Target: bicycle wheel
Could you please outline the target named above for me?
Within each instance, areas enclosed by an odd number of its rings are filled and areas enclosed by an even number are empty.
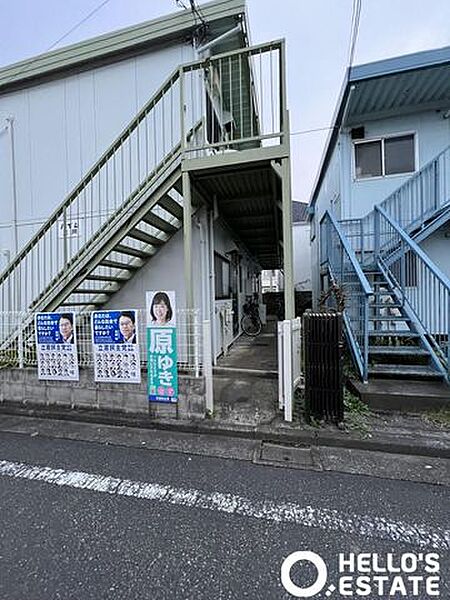
[[[257,316],[246,314],[241,318],[241,325],[243,332],[247,335],[251,337],[255,337],[260,333],[262,328],[262,324],[260,318]]]

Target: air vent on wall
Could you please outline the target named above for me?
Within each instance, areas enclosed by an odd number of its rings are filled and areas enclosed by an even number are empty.
[[[361,127],[352,128],[351,131],[351,138],[352,140],[363,139],[365,136],[365,129],[362,125]]]

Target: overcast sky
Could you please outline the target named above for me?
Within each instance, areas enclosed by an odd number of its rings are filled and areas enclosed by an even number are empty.
[[[247,0],[252,44],[285,37],[287,42],[289,107],[291,112],[293,184],[294,199],[308,200],[327,135],[326,131],[296,134],[305,130],[329,127],[347,65],[353,0]],[[407,53],[450,45],[450,0],[362,0],[361,18],[354,60],[355,65]],[[102,4],[102,0],[0,0],[2,31],[0,38],[0,67],[46,51],[59,39],[97,7]],[[62,46],[178,10],[175,0],[108,0],[105,5],[55,47]]]

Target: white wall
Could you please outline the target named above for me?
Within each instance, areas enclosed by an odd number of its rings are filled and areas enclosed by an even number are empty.
[[[194,52],[191,46],[177,43],[172,46],[152,51],[146,54],[0,96],[0,131],[8,115],[14,118],[15,152],[19,246],[23,246],[106,149],[169,75],[179,64],[194,59]],[[3,131],[0,135],[0,195],[2,209],[0,213],[0,250],[4,248],[12,250],[12,218],[11,209],[13,201],[9,160],[11,150],[8,133]]]
[[[428,111],[405,116],[366,122],[361,124],[365,127],[365,140],[382,136],[407,133],[415,133],[416,145],[416,170],[418,170],[433,158],[450,143],[450,126],[449,119],[443,119],[443,112]],[[359,218],[371,211],[374,205],[380,203],[390,194],[403,184],[411,175],[396,175],[356,180],[354,176],[354,145],[350,137],[350,132],[345,135],[341,135],[341,146],[343,170],[345,177],[342,182],[344,192],[342,196],[342,218]]]
[[[311,274],[313,297],[314,305],[320,295],[320,221],[327,210],[339,214],[340,208],[341,162],[341,150],[339,141],[336,145],[332,154],[329,165],[316,200],[315,211],[311,226],[310,236],[311,242]]]
[[[450,222],[448,222],[442,226],[434,233],[420,244],[422,248],[439,269],[450,278]]]
[[[294,282],[296,291],[310,291],[312,287],[311,258],[310,231],[310,223],[294,223],[293,228],[293,240],[294,262]]]

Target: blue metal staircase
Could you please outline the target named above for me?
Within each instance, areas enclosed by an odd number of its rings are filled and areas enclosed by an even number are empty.
[[[362,379],[367,382],[369,378],[388,378],[450,381],[450,280],[430,259],[418,244],[450,219],[450,145],[362,219],[352,219],[339,222],[327,211],[321,221],[321,263],[331,281],[342,288],[346,297],[345,313],[357,315],[356,319],[346,318],[347,338]],[[355,285],[346,285],[353,277],[366,290],[364,299]]]

